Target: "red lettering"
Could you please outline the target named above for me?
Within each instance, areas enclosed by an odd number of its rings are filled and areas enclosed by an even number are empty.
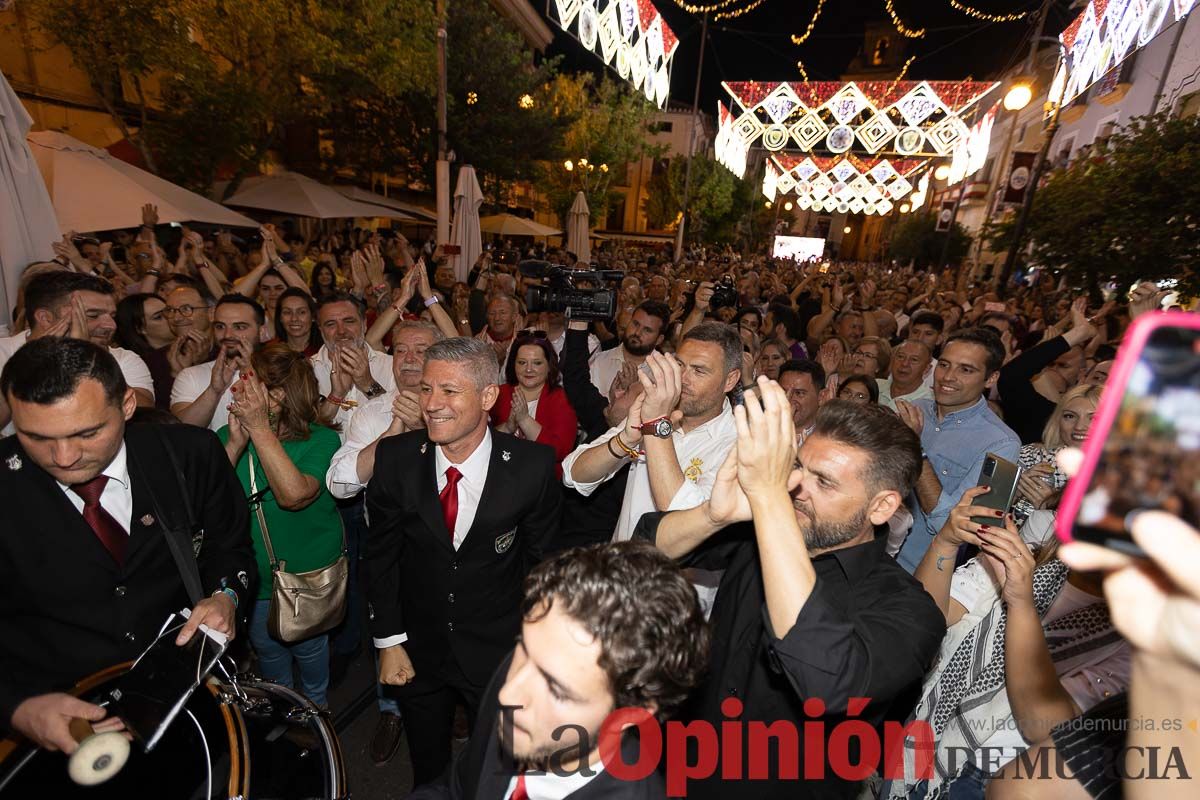
[[[781,720],[768,725],[762,722],[752,721],[748,724],[749,736],[749,763],[748,778],[752,780],[765,780],[769,779],[794,780],[799,779],[799,735],[795,724],[789,720]],[[770,741],[773,737],[778,741],[779,768],[777,775],[769,775]]]
[[[804,776],[806,780],[825,778],[825,763],[826,759],[824,746],[825,730],[824,721],[806,721],[803,726],[804,746]],[[805,703],[806,707],[809,701]]]
[[[709,777],[715,772],[718,755],[717,733],[711,723],[704,721],[685,723],[671,721],[666,724],[666,781],[668,794],[673,797],[685,797],[687,781],[691,779],[701,779]],[[697,744],[695,763],[688,763],[688,742],[693,739]]]
[[[647,709],[639,707],[617,709],[609,714],[602,725],[599,736],[599,746],[601,758],[606,770],[619,780],[630,781],[642,781],[654,771],[662,756],[662,736],[658,723]],[[638,729],[640,740],[638,759],[634,764],[625,764],[621,750],[621,741],[624,730],[631,725]]]
[[[845,720],[834,727],[828,748],[828,756],[832,770],[839,777],[848,781],[863,781],[874,772],[879,762],[881,746],[877,731],[865,720]],[[851,755],[850,742],[851,738],[857,738],[860,743],[859,762],[851,765]]]
[[[723,721],[721,728],[721,775],[724,780],[740,780],[742,776],[742,766],[743,751],[742,728],[740,721]],[[739,717],[743,710],[743,704],[737,698],[729,697],[721,703],[721,711],[726,717],[733,718]]]

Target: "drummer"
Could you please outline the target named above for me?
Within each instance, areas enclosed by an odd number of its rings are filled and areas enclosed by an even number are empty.
[[[77,747],[67,728],[72,717],[101,721],[106,710],[63,693],[83,677],[137,657],[155,638],[169,614],[190,605],[180,567],[172,557],[162,516],[180,531],[180,556],[191,559],[187,540],[198,546],[198,566],[204,597],[194,607],[175,643],[185,644],[202,624],[232,637],[240,611],[253,603],[254,556],[248,529],[248,512],[238,481],[215,435],[205,429],[182,425],[126,424],[138,404],[116,361],[104,349],[84,340],[46,336],[27,343],[10,358],[0,375],[0,391],[10,406],[17,435],[0,441],[0,701],[0,726],[21,734],[43,748],[71,753]],[[115,720],[100,727],[118,727]]]

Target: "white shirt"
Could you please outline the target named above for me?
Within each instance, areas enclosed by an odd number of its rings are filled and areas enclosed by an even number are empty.
[[[127,386],[148,391],[152,397],[156,394],[150,372],[143,359],[134,352],[112,345],[108,350],[113,356],[121,370]],[[0,371],[15,352],[28,342],[31,331],[27,330],[13,336],[0,339]],[[15,433],[15,429],[11,422],[0,433],[0,435],[11,435]]]
[[[172,387],[171,402],[172,409],[176,404],[193,402],[205,392],[211,383],[212,374],[216,361],[212,360],[186,368],[178,373]],[[240,378],[240,372],[235,372],[233,379],[218,401],[208,425],[209,430],[217,431],[228,423],[228,407],[232,402],[232,394],[230,389]]]
[[[466,460],[458,464],[452,464],[439,444],[435,450],[435,465],[438,496],[447,484],[446,470],[454,465],[462,475],[457,486],[458,507],[452,544],[455,550],[459,549],[470,530],[477,512],[478,506],[487,477],[492,449],[492,436],[489,427],[482,441]],[[375,647],[381,649],[405,643],[408,639],[406,632],[379,639],[373,639]]]
[[[101,474],[109,477],[100,498],[100,505],[128,534],[131,526],[133,509],[133,501],[130,477],[128,472],[126,447],[123,442],[118,452]],[[83,498],[72,490],[70,486],[56,481],[74,507],[82,514],[85,504]]]
[[[392,370],[392,356],[367,346],[369,370],[373,379],[387,392],[395,391],[395,380]],[[331,382],[332,364],[327,345],[322,345],[321,349],[310,359],[318,384],[321,395],[328,395],[331,390]],[[335,420],[341,427],[343,441],[345,441],[345,431],[352,413],[353,409],[339,408]],[[353,384],[343,399],[362,405],[369,400]]]
[[[678,429],[671,435],[679,465],[686,477],[666,509],[656,508],[650,485],[649,473],[645,457],[631,464],[621,511],[613,541],[628,541],[642,515],[656,510],[671,511],[696,507],[709,498],[719,468],[738,437],[730,402],[725,400],[720,414],[708,422],[687,432]],[[602,483],[608,480],[625,464],[624,460],[615,463],[610,472],[597,481],[588,483],[576,481],[572,474],[573,465],[584,451],[596,447],[608,447],[607,442],[626,428],[624,420],[593,442],[578,446],[562,463],[564,484],[588,496]]]
[[[895,411],[897,400],[903,400],[910,403],[919,400],[933,397],[932,385],[923,382],[914,390],[910,393],[892,397],[892,378],[885,379],[881,378],[876,380],[879,390],[879,404]]]
[[[529,800],[563,800],[580,790],[604,771],[604,759],[598,759],[596,764],[590,765],[587,772],[580,770],[561,775],[552,772],[542,773],[525,773],[525,787]],[[504,796],[506,800],[510,799],[517,786],[517,776],[513,776],[510,780]]]
[[[346,499],[354,496],[367,486],[367,481],[360,480],[357,464],[358,455],[365,448],[374,442],[386,431],[393,421],[392,406],[397,393],[393,391],[372,399],[353,410],[348,423],[343,426],[342,434],[343,444],[335,453],[326,476],[326,487],[335,498]]]
[[[615,348],[605,351],[595,352],[590,361],[590,378],[592,383],[602,394],[607,395],[613,380],[624,365],[626,354],[623,344]]]

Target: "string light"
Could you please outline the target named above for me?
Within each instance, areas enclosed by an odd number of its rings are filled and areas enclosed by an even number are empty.
[[[916,30],[908,29],[903,23],[898,14],[894,9],[893,0],[884,0],[885,7],[897,31],[904,37],[914,39],[923,37],[927,31],[923,28]]]
[[[796,45],[802,45],[811,35],[819,19],[826,0],[819,0],[817,7],[804,33],[799,37],[793,34],[791,38],[792,43]]]
[[[887,91],[884,95],[884,99],[890,96],[900,82],[905,76],[910,66],[915,60],[916,56],[909,56],[897,77],[892,82]]]
[[[718,21],[736,18],[751,12],[767,1],[765,0],[756,0],[743,7],[717,13],[713,15],[712,20]]]
[[[963,13],[976,19],[993,22],[1012,22],[1020,20],[1028,16],[1029,11],[1027,11],[1016,14],[995,15],[980,11],[971,7],[964,5],[956,0],[949,0],[950,6]]]
[[[691,5],[678,0],[674,0],[675,4],[686,11],[693,14],[704,14],[722,10],[731,6],[741,0],[721,0],[723,1],[709,6],[697,5]]]
[[[797,60],[796,64],[797,68],[803,81],[806,83],[808,83],[810,79],[802,61]]]

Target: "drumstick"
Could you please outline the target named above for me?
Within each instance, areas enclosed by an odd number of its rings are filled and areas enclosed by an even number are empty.
[[[77,743],[81,743],[96,733],[90,721],[82,718],[72,717],[68,725],[69,732],[72,737]]]
[[[80,745],[68,760],[68,773],[75,783],[86,786],[97,785],[106,781],[122,769],[130,754],[130,742],[121,733],[114,731],[96,733],[90,721],[80,718],[72,718],[68,724],[69,733]]]

